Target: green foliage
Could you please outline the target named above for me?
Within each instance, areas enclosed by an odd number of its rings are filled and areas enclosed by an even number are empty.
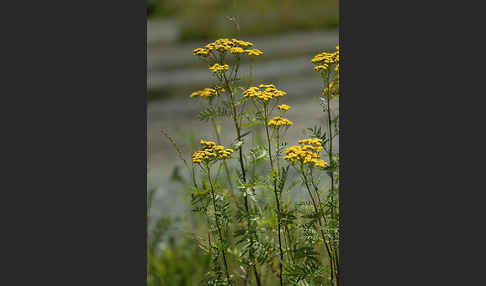
[[[198,285],[200,280],[209,264],[209,257],[198,246],[196,240],[186,237],[182,237],[179,235],[170,234],[171,227],[179,220],[168,217],[159,218],[155,220],[149,215],[148,218],[148,224],[149,228],[147,236],[147,286],[164,286],[173,285],[177,286],[194,285]],[[148,209],[150,214],[152,201],[156,191],[148,191]]]
[[[198,114],[197,118],[202,121],[207,121],[221,117],[228,117],[230,116],[230,112],[226,107],[220,106],[208,106],[202,111]]]

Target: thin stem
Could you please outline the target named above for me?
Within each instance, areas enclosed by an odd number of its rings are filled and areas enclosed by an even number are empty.
[[[210,169],[209,165],[208,167],[207,165],[207,170],[208,178],[210,185],[211,189],[212,201],[214,209],[215,215],[215,220],[220,240],[222,249],[221,248],[225,268],[226,276],[229,284],[232,285],[231,282],[229,274],[229,270],[226,258],[224,246],[224,242],[221,229],[219,223],[216,205],[216,201],[214,189],[211,178]]]
[[[230,188],[232,191],[232,195],[234,195],[233,192],[233,186],[231,178],[228,167],[226,161],[223,161],[223,166]],[[216,135],[217,143],[218,145],[222,145],[219,132],[215,121],[214,118],[211,118],[211,122]]]
[[[330,189],[331,207],[330,205],[331,212],[331,216],[336,220],[336,214],[335,209],[336,209],[334,201],[335,190],[334,189],[334,167],[335,167],[333,159],[333,138],[332,127],[331,100],[331,90],[329,86],[330,76],[330,70],[326,74],[326,78],[325,82],[327,90],[326,103],[327,101],[327,122],[329,133],[329,161],[331,169],[330,172]],[[338,272],[339,263],[338,258],[336,255],[336,270]],[[337,285],[339,285],[339,281],[337,277]],[[335,250],[335,256],[337,253],[335,248]],[[338,274],[335,275],[338,276]]]
[[[240,125],[238,121],[236,107],[234,100],[233,91],[230,86],[225,74],[223,75],[225,86],[229,92],[231,101],[232,112],[232,116],[237,134],[237,140],[241,143],[241,129]],[[256,239],[256,233],[250,233],[250,243],[249,256],[258,286],[261,286],[260,282],[260,278],[255,265],[254,260],[253,253],[254,235]],[[245,189],[244,202],[245,208],[247,215],[247,227],[249,232],[251,232],[252,228],[250,216],[250,210],[247,193]],[[243,145],[241,145],[239,149],[239,161],[242,174],[242,179],[245,184],[246,182],[246,175],[243,156]],[[253,187],[252,189],[253,193],[254,191]]]
[[[278,129],[277,129],[276,133],[277,133],[277,148],[275,156],[276,159],[277,171],[278,178],[280,178],[280,162],[279,164],[280,158],[279,150],[280,146],[280,133]],[[290,235],[288,229],[288,228],[285,224],[284,231],[288,238],[288,242],[286,243],[286,247],[287,253],[290,253],[290,242],[291,244]],[[293,256],[291,256],[292,260],[293,262]]]
[[[210,253],[209,254],[211,257],[212,249],[212,245],[210,231],[211,233],[210,226],[211,228],[209,215],[207,215],[207,221],[209,230],[208,231],[208,235],[209,251]]]
[[[301,168],[303,179],[307,189],[308,193],[311,198],[318,220],[319,225],[320,227],[320,231],[325,247],[330,259],[331,273],[331,282],[334,278],[334,273],[335,271],[333,265],[333,256],[330,250],[330,247],[326,241],[325,235],[323,229],[323,225],[321,219],[321,214],[317,207],[316,202],[313,196],[309,186],[307,177],[305,174],[305,170],[303,164],[302,164]]]
[[[326,100],[327,104],[327,122],[329,133],[329,138],[328,142],[329,148],[329,161],[331,169],[330,174],[330,178],[331,182],[330,186],[331,206],[331,213],[334,217],[334,172],[333,167],[334,169],[333,154],[333,146],[332,121],[331,108],[330,103],[331,91],[329,87],[329,81],[330,73],[329,70],[326,74],[326,78],[325,83],[327,90]]]
[[[282,286],[283,284],[282,274],[283,270],[283,266],[282,264],[284,259],[282,247],[281,236],[281,229],[280,231],[281,224],[281,220],[280,215],[281,215],[279,198],[277,190],[277,181],[276,177],[278,173],[278,169],[276,174],[274,174],[274,166],[272,156],[271,145],[271,141],[268,128],[268,113],[267,106],[265,103],[264,108],[264,113],[265,127],[268,144],[269,157],[272,171],[274,190],[275,197],[277,208],[277,223],[278,227],[277,229],[278,233],[279,247],[280,254],[279,267],[280,272],[279,273],[280,285]]]

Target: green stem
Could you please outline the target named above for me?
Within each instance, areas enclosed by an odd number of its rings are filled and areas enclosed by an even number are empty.
[[[249,232],[252,232],[250,235],[250,242],[249,257],[258,286],[261,286],[260,282],[260,278],[256,268],[253,255],[254,235],[256,239],[256,233],[253,233],[252,226],[250,216],[250,210],[247,193],[245,189],[244,202],[245,208],[247,215],[247,228]],[[233,94],[233,91],[230,86],[225,74],[223,74],[224,82],[227,89],[230,95],[232,111],[232,116],[237,134],[237,140],[241,143],[241,127],[238,121],[236,107]],[[243,143],[239,149],[239,161],[242,174],[242,179],[245,184],[246,182],[246,175],[244,163],[243,154],[242,147],[243,149]],[[253,187],[252,189],[253,193],[254,191]]]
[[[277,209],[277,226],[279,245],[279,251],[280,255],[279,264],[279,268],[280,272],[279,273],[280,285],[283,286],[283,277],[282,279],[283,266],[282,264],[284,259],[282,247],[281,236],[281,220],[280,215],[281,215],[279,198],[277,190],[277,181],[276,177],[278,173],[278,169],[276,174],[274,174],[274,166],[272,156],[271,146],[271,142],[268,127],[268,113],[267,106],[268,105],[264,104],[264,121],[265,127],[268,144],[269,157],[272,171],[274,190],[275,197]]]
[[[210,166],[206,166],[207,168],[208,179],[210,184],[211,190],[212,200],[213,206],[215,213],[215,220],[220,240],[221,244],[221,248],[225,269],[227,279],[229,284],[232,285],[231,282],[229,274],[229,270],[226,258],[224,246],[224,242],[220,225],[219,226],[218,214],[216,206],[216,201],[214,189],[211,178],[210,170]]]
[[[327,103],[327,122],[329,133],[329,163],[331,168],[330,173],[330,191],[329,193],[331,201],[331,205],[330,207],[331,211],[331,215],[336,221],[337,217],[335,210],[336,209],[334,199],[335,194],[334,185],[334,169],[335,165],[333,159],[333,141],[332,126],[331,101],[331,90],[329,86],[330,76],[330,70],[326,74],[325,84],[327,89],[326,101]],[[339,280],[338,275],[339,263],[338,256],[336,256],[336,281],[338,286],[339,286]],[[334,249],[335,255],[337,255],[337,251],[338,250]]]
[[[226,161],[223,161],[223,166],[229,185],[231,190],[232,196],[234,195],[233,190],[234,190],[231,178],[228,167]],[[211,122],[216,135],[217,143],[218,145],[222,145],[222,142],[220,138],[220,134],[219,132],[215,121],[214,118],[211,118]]]
[[[321,213],[317,207],[317,205],[309,186],[307,177],[305,174],[305,169],[303,164],[302,162],[301,168],[303,179],[306,186],[306,188],[310,197],[311,198],[318,221],[320,228],[320,232],[327,252],[330,260],[331,272],[331,281],[333,281],[335,274],[335,269],[333,261],[334,261],[332,253],[330,249],[330,246],[326,241],[325,235],[323,229],[323,225],[321,219]]]

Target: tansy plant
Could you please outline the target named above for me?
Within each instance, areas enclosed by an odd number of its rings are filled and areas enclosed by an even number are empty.
[[[215,82],[212,86],[190,93],[190,97],[203,103],[203,109],[197,118],[211,124],[214,133],[199,141],[200,146],[192,155],[192,164],[186,164],[192,176],[191,198],[193,212],[198,215],[205,226],[195,231],[196,244],[208,258],[209,263],[205,268],[204,277],[200,277],[200,285],[339,285],[339,197],[338,192],[339,168],[339,156],[335,145],[339,132],[338,115],[331,105],[339,94],[339,47],[333,52],[320,52],[311,61],[323,81],[322,95],[317,96],[326,126],[316,126],[307,129],[309,137],[300,139],[293,146],[288,146],[285,138],[287,129],[292,128],[292,107],[281,102],[289,94],[270,83],[252,84],[253,59],[262,55],[262,51],[254,47],[253,43],[237,39],[219,39],[194,50],[193,54],[207,64],[209,74],[213,76]],[[221,142],[221,120],[230,120],[233,129],[224,131],[235,135],[232,142]],[[240,63],[250,61],[251,67],[249,75],[241,74]],[[293,193],[304,192],[305,201],[298,201]],[[178,148],[179,156],[184,156]],[[177,144],[169,137],[176,148]]]

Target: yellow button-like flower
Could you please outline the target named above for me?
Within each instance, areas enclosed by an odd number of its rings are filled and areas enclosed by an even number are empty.
[[[322,145],[322,139],[318,138],[310,138],[308,139],[303,139],[298,141],[299,145],[290,146],[286,149],[284,153],[286,154],[283,158],[293,164],[297,162],[301,162],[302,164],[306,164],[312,167],[320,167],[324,168],[328,163],[320,158],[320,153],[323,149]]]
[[[326,64],[332,64],[339,63],[339,46],[337,46],[336,49],[336,51],[332,53],[329,53],[324,51],[318,54],[312,59],[312,63],[319,64],[325,63]]]
[[[237,45],[241,47],[250,47],[254,45],[250,42],[248,42],[236,39],[232,39],[232,42]]]
[[[205,98],[209,98],[209,97],[217,95],[217,91],[215,89],[209,88],[205,88],[205,89],[193,92],[190,96],[191,98],[199,96]]]
[[[321,64],[323,65],[318,65],[314,67],[315,71],[322,71],[327,70],[329,66],[327,65],[329,64]]]
[[[242,48],[252,47],[254,45],[250,42],[242,41],[243,40],[222,38],[206,45],[202,48],[195,49],[193,52],[194,55],[199,56],[207,56],[213,51],[219,51],[220,53],[224,53],[229,50],[233,54],[241,54],[245,53],[249,55],[259,55],[263,53],[258,50],[249,50],[252,52],[248,52]]]
[[[287,93],[283,91],[276,89],[275,85],[271,84],[260,84],[259,87],[254,86],[249,88],[243,92],[243,96],[246,97],[255,97],[266,102],[275,97],[281,97],[286,95]]]
[[[245,50],[245,53],[249,56],[258,56],[263,54],[263,52],[261,50],[257,49],[252,49],[250,50]]]
[[[293,122],[285,118],[278,116],[276,117],[275,117],[268,122],[268,126],[276,127],[285,126],[289,126],[293,124]]]
[[[310,139],[306,139],[298,140],[299,145],[300,144],[308,145],[312,145],[321,146],[323,141],[323,140],[319,138],[308,138]]]
[[[279,110],[288,111],[291,107],[289,105],[283,104],[282,105],[278,105],[277,107]]]
[[[230,157],[233,152],[231,148],[226,149],[221,145],[216,145],[216,143],[212,141],[206,141],[201,138],[200,142],[202,149],[197,151],[193,153],[192,158],[192,163],[199,163],[204,162],[208,163],[217,160],[221,160]]]
[[[223,65],[221,65],[217,63],[212,66],[208,68],[215,73],[219,72],[223,72],[229,69],[229,66],[227,64]]]
[[[206,48],[198,48],[193,51],[193,53],[194,55],[199,56],[208,56],[210,52],[210,50]]]
[[[230,49],[230,53],[233,54],[241,54],[245,53],[245,50],[243,48],[239,47],[234,47]]]

